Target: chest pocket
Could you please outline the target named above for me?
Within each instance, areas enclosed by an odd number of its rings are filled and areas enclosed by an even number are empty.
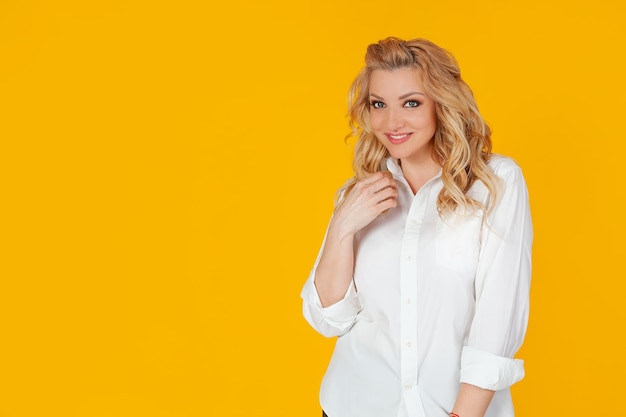
[[[435,237],[435,245],[436,261],[438,265],[445,268],[456,272],[468,277],[473,277],[477,268],[480,245],[481,219],[479,216],[457,216],[449,216],[445,219],[440,219]]]

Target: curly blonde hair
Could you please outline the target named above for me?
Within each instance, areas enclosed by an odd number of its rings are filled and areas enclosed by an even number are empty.
[[[451,213],[458,209],[479,208],[489,212],[496,200],[499,181],[487,165],[491,155],[491,131],[480,114],[471,90],[461,77],[459,67],[454,57],[447,51],[425,39],[403,40],[391,37],[368,46],[365,58],[365,65],[350,87],[348,98],[349,106],[349,122],[352,132],[348,137],[358,137],[354,153],[353,168],[355,176],[342,191],[349,192],[359,179],[381,170],[381,162],[390,154],[370,130],[369,121],[370,110],[369,83],[372,72],[376,70],[391,70],[403,68],[416,68],[421,76],[425,92],[435,103],[437,125],[433,140],[433,159],[442,166],[443,188],[438,197],[437,206],[441,215]],[[480,180],[490,192],[490,198],[486,207],[466,194],[476,180]]]

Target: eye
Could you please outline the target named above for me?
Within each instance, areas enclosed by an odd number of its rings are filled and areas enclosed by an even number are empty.
[[[385,106],[385,104],[383,102],[379,101],[373,101],[370,103],[371,107],[378,109],[386,107]]]
[[[405,102],[404,107],[413,108],[419,107],[422,103],[416,100],[407,100],[409,101]]]

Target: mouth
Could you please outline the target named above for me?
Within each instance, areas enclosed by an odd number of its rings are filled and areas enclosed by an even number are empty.
[[[412,133],[404,133],[394,134],[386,133],[385,135],[389,141],[393,144],[400,144],[406,141],[411,137]]]

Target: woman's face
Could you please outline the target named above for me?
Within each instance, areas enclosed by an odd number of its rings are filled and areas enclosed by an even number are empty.
[[[416,68],[402,68],[394,70],[374,70],[371,75],[370,82],[370,126],[375,136],[388,150],[393,157],[400,159],[403,164],[418,163],[432,159],[432,141],[436,128],[437,123],[434,100],[425,94],[420,75]]]

